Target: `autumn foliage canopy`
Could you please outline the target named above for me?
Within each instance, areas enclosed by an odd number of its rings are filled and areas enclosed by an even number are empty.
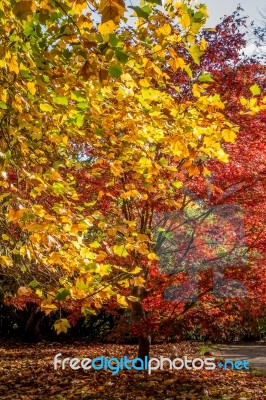
[[[246,247],[253,250],[248,269],[239,268],[237,274],[243,281],[252,283],[253,295],[240,301],[239,306],[242,310],[257,304],[258,314],[261,307],[255,299],[266,295],[259,283],[264,270],[265,208],[263,178],[265,174],[265,141],[264,137],[266,100],[263,93],[265,71],[263,65],[256,63],[241,64],[238,53],[242,36],[233,41],[234,31],[226,38],[226,27],[220,26],[216,32],[203,29],[208,15],[206,6],[189,0],[177,2],[143,1],[141,6],[126,8],[123,0],[71,1],[3,0],[0,5],[0,228],[0,266],[6,298],[19,306],[33,300],[45,314],[68,307],[85,315],[96,314],[100,308],[131,308],[136,315],[138,327],[150,314],[151,327],[167,325],[172,316],[181,315],[193,306],[183,301],[170,305],[163,299],[165,287],[183,282],[186,276],[183,272],[169,276],[158,271],[154,217],[158,214],[204,207],[194,199],[204,199],[204,206],[215,206],[230,202],[241,204],[245,214]],[[202,275],[202,291],[205,301],[194,306],[194,322],[199,314],[210,316],[206,307],[214,308],[217,322],[228,312],[228,319],[236,310],[230,299],[215,300],[210,292],[209,274]],[[70,325],[68,319],[60,317],[54,325],[58,333],[66,331]],[[133,12],[134,26],[127,18]]]

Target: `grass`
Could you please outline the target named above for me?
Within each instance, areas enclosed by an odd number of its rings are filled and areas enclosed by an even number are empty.
[[[253,374],[264,376],[266,377],[266,371],[264,370],[251,369],[253,370],[249,371]]]
[[[201,346],[199,350],[200,351],[200,355],[211,355],[212,353],[213,347],[215,346],[211,345],[203,345],[205,346]]]

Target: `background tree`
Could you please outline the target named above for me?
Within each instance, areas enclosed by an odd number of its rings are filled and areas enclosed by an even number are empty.
[[[204,167],[212,158],[227,163],[228,157],[224,149],[224,142],[234,142],[239,128],[226,115],[225,106],[218,93],[207,93],[213,79],[207,74],[198,74],[200,59],[206,49],[206,40],[199,35],[207,17],[206,7],[201,4],[193,6],[193,2],[165,3],[163,11],[147,1],[143,7],[133,7],[137,20],[136,28],[119,29],[119,21],[123,17],[125,8],[122,2],[111,4],[105,1],[89,4],[102,16],[101,24],[97,25],[93,20],[85,2],[66,1],[58,3],[31,1],[17,1],[14,6],[5,0],[1,5],[1,77],[2,85],[0,109],[1,125],[2,220],[5,230],[0,260],[3,276],[13,276],[22,288],[30,283],[32,295],[41,299],[41,309],[47,314],[61,308],[62,302],[77,301],[84,314],[92,313],[113,299],[122,307],[132,307],[135,321],[139,323],[147,320],[142,300],[147,296],[146,283],[156,259],[152,222],[154,212],[181,209],[183,202],[181,177],[209,173]],[[244,107],[246,112],[253,114],[264,107],[250,95]],[[186,75],[187,96],[178,97],[185,87],[172,81],[177,70]],[[148,353],[147,333],[140,334],[140,358]],[[68,319],[60,318],[54,323],[58,332],[66,331],[69,326]],[[12,237],[13,230],[18,237]]]

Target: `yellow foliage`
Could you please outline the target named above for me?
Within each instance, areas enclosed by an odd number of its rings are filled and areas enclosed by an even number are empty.
[[[70,327],[69,321],[66,319],[60,318],[54,322],[54,327],[56,331],[57,334],[64,333],[68,332],[67,331]]]

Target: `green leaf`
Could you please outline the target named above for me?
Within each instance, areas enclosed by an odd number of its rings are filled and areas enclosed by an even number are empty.
[[[177,180],[173,182],[172,185],[177,188],[179,189],[180,188],[183,186],[183,183],[180,181]]]
[[[196,12],[192,17],[192,21],[195,22],[202,22],[200,21],[204,18],[204,14],[199,11],[200,12]]]
[[[71,99],[72,99],[78,102],[86,102],[86,98],[83,95],[81,91],[75,91],[71,93]]]
[[[0,108],[3,109],[7,109],[7,107],[6,103],[5,103],[2,101],[0,101]]]
[[[109,43],[110,43],[112,47],[116,47],[118,44],[120,42],[118,37],[114,34],[109,34]]]
[[[34,29],[32,21],[30,22],[26,22],[23,24],[24,30],[23,32],[25,36],[32,36],[30,35],[34,34]]]
[[[32,280],[29,284],[30,287],[34,288],[38,286],[40,284],[35,280],[36,279]]]
[[[103,134],[103,129],[97,128],[95,130],[95,134],[98,136],[102,136]]]
[[[86,100],[85,102],[81,102],[77,104],[77,108],[82,109],[83,110],[88,108],[88,103]]]
[[[89,286],[88,284],[87,284],[83,281],[79,281],[76,285],[76,287],[80,290],[88,290]]]
[[[65,192],[65,187],[64,183],[60,182],[56,182],[54,183],[53,183],[52,187],[55,194],[59,195]]]
[[[43,103],[39,105],[41,106],[40,107],[41,111],[53,112],[51,111],[53,111],[53,107],[47,103]]]
[[[60,289],[59,289],[55,297],[56,300],[61,301],[65,301],[67,296],[70,294],[69,290],[65,289],[67,288],[62,288]]]
[[[21,221],[25,222],[29,221],[33,221],[35,219],[35,215],[31,212],[26,212],[22,215],[21,220]]]
[[[45,83],[48,83],[50,80],[48,76],[47,75],[43,75],[42,78]]]
[[[256,96],[261,94],[261,90],[259,86],[256,84],[255,84],[249,88],[253,95]]]
[[[166,232],[164,236],[168,239],[173,239],[174,237],[172,232],[167,232],[167,234]]]
[[[168,165],[168,161],[165,157],[161,157],[159,161],[160,164],[163,165]]]
[[[54,97],[53,100],[54,103],[59,105],[63,105],[67,106],[68,105],[68,101],[67,97],[63,96],[59,97]]]
[[[84,203],[85,206],[90,207],[91,207],[96,204],[96,201],[90,201],[92,202]]]
[[[122,70],[120,66],[119,65],[115,65],[110,67],[109,66],[108,70],[111,77],[115,78],[119,78],[121,76],[122,72]]]
[[[204,53],[205,52],[201,51],[200,46],[198,44],[194,44],[190,46],[188,50],[192,57],[195,63],[198,64],[200,63],[200,58]]]
[[[86,307],[82,307],[81,310],[81,311],[85,316],[90,315],[97,315],[96,311],[90,308]]]
[[[207,74],[203,74],[199,76],[198,80],[201,82],[214,82],[214,81],[210,73],[205,73]]]
[[[148,13],[141,8],[137,6],[134,7],[132,6],[127,7],[133,9],[139,18],[145,18],[143,19],[148,20],[149,16],[149,13]]]
[[[116,50],[115,53],[115,55],[118,61],[124,64],[125,63],[128,61],[129,57],[126,53],[120,50]]]
[[[160,0],[145,0],[148,2],[146,3],[156,4],[162,6],[162,1]]]
[[[82,127],[84,120],[84,115],[80,114],[77,114],[76,120],[76,124],[78,127]]]

